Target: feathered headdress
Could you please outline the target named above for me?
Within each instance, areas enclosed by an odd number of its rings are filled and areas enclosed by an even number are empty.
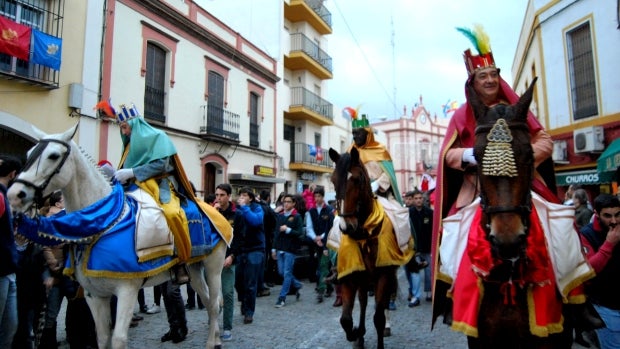
[[[472,76],[477,70],[489,67],[495,67],[495,62],[491,50],[489,37],[480,24],[475,24],[473,30],[459,27],[455,28],[468,38],[472,43],[478,54],[477,56],[472,55],[470,48],[464,51],[464,59],[467,71],[469,76]]]
[[[102,111],[106,116],[110,118],[115,119],[120,122],[126,121],[132,118],[140,116],[140,115],[136,107],[132,103],[130,107],[128,107],[123,103],[120,107],[120,112],[117,113],[108,100],[102,100],[95,105],[94,109]]]
[[[366,114],[362,114],[360,119],[359,117],[358,119],[360,105],[356,108],[348,107],[343,108],[342,113],[343,117],[347,118],[351,118],[352,122],[352,128],[360,128],[367,127],[369,126],[369,122],[366,116]]]

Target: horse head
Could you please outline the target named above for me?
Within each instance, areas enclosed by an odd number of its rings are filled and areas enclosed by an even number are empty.
[[[480,185],[481,204],[484,214],[481,223],[486,232],[495,256],[502,259],[514,259],[524,255],[531,208],[531,189],[534,167],[534,156],[530,141],[531,136],[526,122],[536,79],[534,79],[528,89],[514,105],[499,104],[489,107],[483,104],[470,86],[469,96],[476,120],[474,155],[478,164],[477,173]]]
[[[28,151],[26,164],[9,189],[8,196],[13,212],[34,215],[38,206],[50,195],[55,191],[62,190],[67,212],[71,212],[87,206],[111,191],[109,181],[97,167],[93,159],[84,155],[82,151],[72,139],[76,133],[79,123],[64,132],[57,134],[47,134],[33,126],[33,131],[38,142],[33,148]],[[80,181],[75,179],[80,177]]]
[[[350,153],[344,153],[340,154],[330,147],[329,154],[330,158],[336,165],[331,177],[331,181],[334,186],[336,194],[336,207],[341,218],[340,223],[340,227],[341,231],[355,239],[365,239],[369,237],[369,233],[363,229],[363,225],[371,211],[372,203],[374,199],[370,185],[370,179],[363,163],[361,162],[357,148],[353,147]]]

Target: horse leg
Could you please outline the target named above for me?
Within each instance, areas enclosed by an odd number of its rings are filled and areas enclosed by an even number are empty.
[[[96,329],[98,348],[107,348],[110,338],[111,317],[110,298],[96,297],[85,291],[85,298],[92,314]]]
[[[123,349],[127,347],[129,325],[133,316],[133,310],[137,301],[138,292],[140,288],[140,284],[131,285],[127,283],[127,287],[123,287],[116,293],[117,299],[116,319],[111,341],[111,345],[112,349]]]
[[[364,338],[366,330],[365,324],[367,304],[368,302],[368,289],[363,286],[358,294],[358,298],[360,303],[360,314],[359,323],[357,329],[356,328],[357,334],[357,341],[355,347],[360,349],[364,349]]]
[[[340,320],[341,326],[345,332],[347,340],[351,342],[356,340],[356,334],[353,328],[353,324],[352,313],[357,289],[349,280],[341,282],[341,287],[342,309]],[[352,276],[348,276],[349,278]]]
[[[219,303],[221,288],[221,271],[222,271],[225,258],[226,248],[225,244],[222,240],[203,261],[207,278],[206,282],[208,287],[209,295],[206,299],[206,293],[200,297],[207,309],[209,317],[209,330],[207,344],[207,349],[216,348],[221,348],[220,330],[218,321],[220,302]]]
[[[376,305],[375,312],[373,319],[377,333],[377,349],[384,349],[383,338],[391,335],[389,324],[390,313],[388,309],[388,305],[392,296],[396,289],[396,269],[391,270],[387,270],[385,275],[381,276],[377,281],[377,285],[375,289],[375,301]]]

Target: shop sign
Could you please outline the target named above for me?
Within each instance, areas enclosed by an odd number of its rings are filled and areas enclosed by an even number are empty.
[[[254,174],[260,176],[271,177],[275,177],[276,173],[276,169],[275,168],[258,165],[254,165]]]
[[[311,181],[315,181],[316,177],[316,176],[314,173],[304,172],[302,173],[301,173],[300,177],[302,180]]]
[[[578,171],[559,173],[556,174],[556,181],[558,185],[563,186],[567,186],[573,184],[590,185],[594,185],[611,182],[612,177],[604,173],[598,173],[597,170],[587,170],[583,171]]]

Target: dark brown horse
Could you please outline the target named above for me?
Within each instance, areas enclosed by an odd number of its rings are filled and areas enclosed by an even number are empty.
[[[364,229],[365,222],[372,215],[374,210],[383,208],[374,204],[377,200],[371,190],[370,179],[364,166],[360,160],[358,150],[354,147],[350,153],[340,154],[333,149],[328,150],[330,157],[336,166],[331,178],[336,192],[337,208],[340,218],[340,231],[354,240],[361,253],[365,271],[356,271],[339,279],[343,304],[340,322],[346,334],[347,340],[353,342],[359,348],[363,348],[364,344],[366,310],[368,299],[368,291],[374,291],[376,307],[373,319],[377,335],[377,349],[384,349],[384,331],[386,323],[385,310],[388,306],[390,295],[396,290],[396,275],[397,265],[380,267],[375,266],[377,260],[379,241],[378,237],[381,224],[377,228],[370,231]],[[352,315],[356,294],[360,304],[360,316],[358,325],[354,327]]]
[[[483,291],[478,318],[478,338],[468,337],[469,348],[570,348],[570,337],[558,332],[542,338],[532,334],[530,324],[530,309],[528,309],[528,291],[533,285],[527,281],[530,261],[526,252],[531,223],[530,218],[532,203],[531,193],[534,170],[534,156],[531,144],[530,133],[526,122],[529,106],[532,99],[534,82],[515,105],[499,104],[488,108],[479,99],[471,86],[468,92],[477,124],[475,135],[474,154],[478,163],[477,173],[480,185],[482,216],[480,224],[485,233],[491,249],[491,255],[498,261],[487,276],[481,278]]]

